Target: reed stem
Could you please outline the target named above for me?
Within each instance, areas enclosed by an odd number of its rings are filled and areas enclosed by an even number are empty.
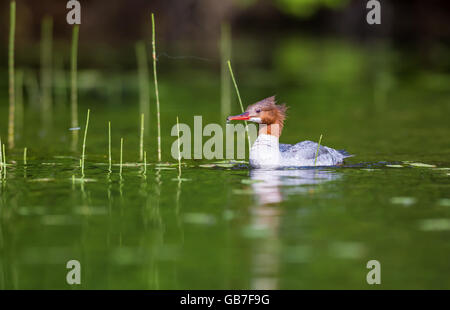
[[[72,38],[71,61],[71,127],[74,128],[78,127],[78,104],[77,81],[77,59],[78,45],[79,29],[79,25],[75,25],[73,28]],[[72,134],[72,146],[74,150],[78,142],[78,131],[73,129]]]
[[[316,166],[317,159],[319,151],[319,150],[321,143],[322,137],[322,133],[320,136],[318,145],[315,157],[314,166]]]
[[[141,122],[140,139],[140,159],[141,163],[143,161],[144,149],[144,126],[145,117],[143,112],[141,115]]]
[[[25,147],[24,150],[23,158],[24,162],[24,165],[27,165],[27,147]]]
[[[81,163],[82,177],[84,178],[85,157],[85,151],[87,134],[89,123],[90,109],[88,109],[87,113],[87,117],[86,122],[84,135],[82,153],[82,159]]]
[[[111,174],[112,170],[112,159],[111,142],[111,123],[109,120],[108,125],[108,144],[109,166],[109,171]]]
[[[24,115],[23,100],[24,96],[24,90],[23,92],[24,84],[24,71],[22,70],[16,70],[16,72],[15,77],[16,75],[15,84],[15,117],[15,130],[19,137],[20,137],[21,133],[23,133]]]
[[[177,121],[177,132],[178,140],[177,138],[178,150],[178,167],[179,173],[178,178],[182,177],[181,176],[181,160],[180,143],[180,133],[179,124],[179,120],[178,115],[176,119]]]
[[[41,29],[41,85],[42,89],[41,106],[42,119],[46,125],[51,121],[52,111],[52,46],[52,42],[53,22],[52,18],[47,16],[43,18]]]
[[[4,167],[3,172],[3,176],[5,180],[6,178],[7,171],[6,166],[6,156],[5,149],[5,145],[4,143],[2,147],[3,155],[3,165]]]
[[[156,100],[157,112],[157,117],[158,139],[158,161],[161,161],[161,136],[160,115],[160,109],[159,98],[158,83],[157,79],[156,62],[156,47],[155,32],[155,28],[154,15],[153,13],[151,14],[152,20],[152,46],[153,70],[155,89]]]
[[[224,119],[231,114],[231,82],[230,75],[227,74],[227,60],[231,58],[231,36],[230,25],[227,23],[223,23],[221,27],[220,49],[221,53],[221,114],[223,119]]]
[[[145,150],[144,152],[144,175],[146,174],[147,170],[147,154]]]
[[[145,43],[141,41],[136,44],[136,54],[138,67],[139,89],[139,99],[140,113],[145,115],[145,120],[148,122],[150,118],[149,117],[150,102],[149,81],[148,61],[147,56]],[[146,128],[150,128],[147,125]]]
[[[240,105],[242,113],[244,113],[245,112],[240,95],[240,94],[232,69],[230,60],[227,61],[232,80],[235,88]],[[251,145],[250,138],[249,134],[247,121],[244,121],[248,140],[249,150],[250,152]]]
[[[3,144],[2,143],[1,136],[0,139],[0,178],[1,180],[3,169],[3,154],[1,149]]]
[[[10,21],[9,44],[9,55],[8,59],[9,77],[9,111],[8,134],[8,145],[10,149],[14,148],[14,128],[15,106],[15,86],[14,57],[14,41],[15,37],[16,15],[16,2],[11,0],[10,7]]]
[[[121,138],[120,154],[120,175],[122,175],[123,167],[123,138]]]

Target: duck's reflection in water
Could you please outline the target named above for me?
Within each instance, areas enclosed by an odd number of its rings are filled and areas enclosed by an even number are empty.
[[[335,171],[327,171],[315,169],[275,170],[268,170],[256,169],[250,171],[250,177],[252,181],[251,185],[256,203],[252,210],[252,218],[251,227],[265,231],[262,242],[255,243],[255,247],[253,253],[253,275],[251,286],[252,289],[279,289],[279,285],[278,280],[280,272],[280,252],[279,229],[282,209],[277,204],[287,199],[289,195],[294,194],[298,195],[310,193],[314,186],[330,181],[337,180],[341,176]]]

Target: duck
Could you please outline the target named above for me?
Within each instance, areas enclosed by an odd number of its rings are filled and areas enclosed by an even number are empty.
[[[275,96],[271,96],[248,106],[244,113],[237,115],[227,117],[227,122],[234,121],[249,121],[259,124],[258,137],[250,148],[249,163],[252,168],[274,169],[285,167],[337,166],[343,164],[345,158],[352,157],[349,153],[344,150],[337,150],[317,143],[312,141],[304,141],[294,144],[285,144],[279,143],[279,139],[283,130],[287,108],[286,104],[277,104]]]

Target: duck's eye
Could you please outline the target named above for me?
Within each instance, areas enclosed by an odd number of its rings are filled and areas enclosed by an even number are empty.
[[[257,109],[256,112],[256,113],[260,113],[261,111],[261,109]]]

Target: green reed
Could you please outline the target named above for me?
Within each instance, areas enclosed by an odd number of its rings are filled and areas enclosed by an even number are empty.
[[[111,123],[109,120],[108,125],[108,149],[109,163],[109,167],[108,169],[111,174],[112,170],[112,159],[111,142]]]
[[[7,170],[6,163],[6,159],[5,144],[2,145],[3,157],[2,155],[3,159],[3,178],[6,179]]]
[[[16,2],[11,0],[10,7],[10,21],[9,44],[8,62],[9,76],[9,111],[8,134],[8,145],[10,149],[14,147],[14,135],[15,103],[15,83],[14,60],[14,41],[15,37],[16,17]]]
[[[79,29],[79,25],[75,25],[73,28],[72,37],[71,60],[71,127],[74,128],[78,127],[78,110],[77,75],[77,61],[78,45]],[[78,131],[73,129],[72,134],[72,148],[75,149],[78,142]]]
[[[82,152],[81,164],[82,178],[84,178],[85,157],[85,153],[87,134],[88,130],[90,113],[90,109],[88,109],[87,114],[86,123],[85,127],[83,143]]]
[[[24,132],[23,131],[24,119],[24,107],[23,103],[24,93],[23,87],[24,89],[24,71],[22,70],[16,70],[15,89],[15,130],[19,135]]]
[[[27,165],[27,147],[24,148],[23,157],[24,165]]]
[[[52,41],[53,25],[53,21],[51,17],[45,16],[42,22],[41,31],[41,86],[42,90],[41,103],[41,113],[44,124],[48,124],[51,120],[52,114]]]
[[[141,122],[140,139],[140,159],[141,163],[143,161],[144,149],[144,126],[145,117],[143,112],[141,115]]]
[[[146,174],[147,170],[147,154],[145,150],[144,152],[144,172],[143,170],[144,175]]]
[[[2,147],[2,141],[0,136],[0,179],[1,179],[3,171],[3,154],[1,149]]]
[[[181,176],[181,159],[180,142],[180,133],[179,124],[179,120],[178,115],[176,119],[177,123],[177,134],[178,138],[177,142],[178,146],[178,167],[179,173],[178,178],[182,177]]]
[[[233,83],[235,88],[240,105],[242,113],[244,113],[245,112],[240,95],[240,94],[232,69],[230,60],[228,60],[228,66]],[[247,121],[244,121],[247,134],[249,149],[250,152],[251,145],[250,136],[249,134]]]
[[[121,138],[120,154],[120,175],[122,175],[123,167],[123,138]]]
[[[148,123],[149,119],[150,99],[149,84],[149,80],[148,61],[147,56],[146,47],[144,42],[140,41],[141,42],[136,43],[136,55],[138,68],[139,90],[139,101],[140,113],[145,115],[145,118]]]
[[[319,151],[319,150],[321,143],[322,137],[322,133],[320,136],[318,145],[315,157],[314,166],[316,166],[317,159]]]
[[[230,26],[227,22],[221,25],[220,49],[221,57],[221,114],[223,119],[224,119],[231,114],[231,83],[230,76],[227,72],[227,60],[231,58],[231,35]]]
[[[152,20],[152,49],[153,67],[153,71],[155,88],[156,102],[157,111],[157,115],[158,141],[158,161],[161,161],[161,136],[160,115],[160,107],[159,98],[158,83],[157,79],[156,62],[156,49],[155,28],[154,15],[153,13],[151,14]]]

